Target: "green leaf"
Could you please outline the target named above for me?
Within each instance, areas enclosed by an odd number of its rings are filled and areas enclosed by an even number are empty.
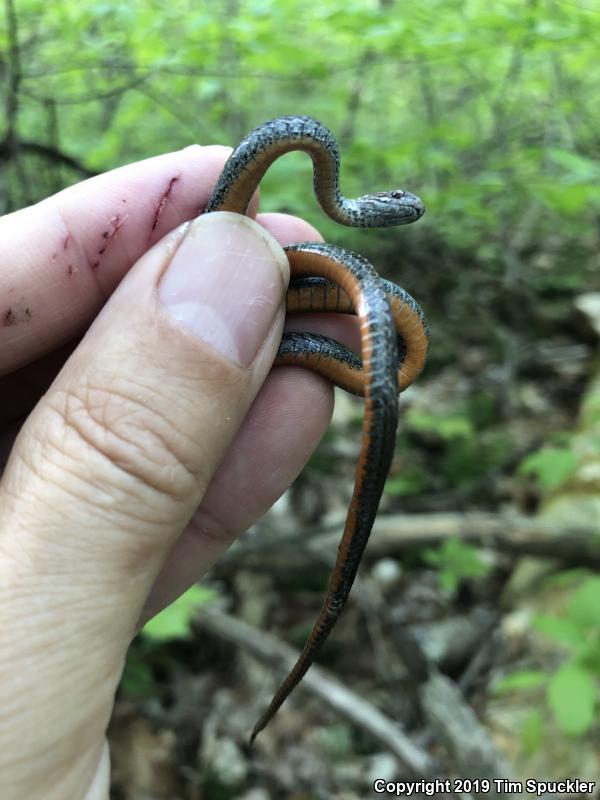
[[[501,694],[511,692],[515,690],[526,690],[538,688],[546,682],[548,678],[547,674],[540,670],[519,670],[503,677],[494,683],[494,692]]]
[[[128,652],[122,677],[121,676],[120,689],[125,695],[131,699],[140,699],[152,696],[156,689],[155,681],[153,675],[150,665],[142,659],[140,655],[133,646]]]
[[[589,577],[589,571],[581,567],[573,567],[575,568],[564,569],[559,572],[549,575],[544,579],[543,583],[544,589],[548,589],[552,591],[574,590],[584,581]]]
[[[595,630],[597,634],[600,633],[600,576],[595,576],[588,579],[576,590],[571,598],[569,605],[569,614],[583,630]]]
[[[521,739],[525,753],[530,756],[539,751],[544,739],[545,727],[541,713],[537,710],[532,710],[528,716],[521,730]]]
[[[593,722],[597,691],[596,682],[586,669],[572,663],[567,663],[556,672],[550,679],[547,690],[547,698],[557,723],[564,732],[570,735],[580,735],[586,732]]]
[[[590,634],[590,640],[575,653],[577,663],[587,669],[596,676],[600,676],[600,638],[591,638],[598,634]]]
[[[576,622],[568,618],[551,616],[552,615],[538,615],[533,622],[534,626],[540,631],[553,640],[570,648],[578,648],[584,645],[586,641],[584,632]]]
[[[426,562],[439,569],[439,577],[440,583],[447,591],[452,592],[456,590],[463,579],[481,577],[485,576],[491,569],[490,565],[482,560],[476,547],[465,543],[457,537],[449,537],[438,549],[428,548],[423,551],[423,557]]]
[[[213,602],[217,596],[215,591],[195,584],[190,589],[152,619],[144,626],[142,633],[155,641],[162,641],[179,638],[184,638],[188,635],[191,622],[198,607]]]
[[[599,162],[568,150],[550,148],[548,152],[548,156],[554,163],[563,168],[571,181],[578,182],[596,181],[600,180],[600,164]]]
[[[551,210],[568,215],[574,215],[584,210],[588,204],[589,200],[589,191],[587,186],[577,184],[571,185],[567,185],[557,182],[557,185],[545,185],[541,187],[538,193],[539,197]]]
[[[414,430],[418,431],[434,433],[446,440],[468,437],[473,433],[473,426],[471,420],[466,415],[458,413],[442,416],[419,411],[415,410],[411,410],[407,415],[407,425]]]
[[[414,495],[424,491],[429,483],[429,478],[425,470],[417,466],[407,468],[399,474],[387,479],[384,488],[385,493],[394,496],[399,496]]]
[[[519,468],[520,474],[531,474],[537,477],[542,488],[549,490],[555,489],[566,481],[573,473],[577,464],[576,454],[569,448],[545,447],[534,453],[523,460]]]

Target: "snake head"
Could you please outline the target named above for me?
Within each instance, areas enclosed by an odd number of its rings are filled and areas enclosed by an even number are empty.
[[[357,199],[355,203],[360,206],[361,226],[366,227],[385,227],[406,224],[416,221],[425,213],[425,207],[420,198],[410,192],[399,189],[386,192],[380,192],[366,195]]]

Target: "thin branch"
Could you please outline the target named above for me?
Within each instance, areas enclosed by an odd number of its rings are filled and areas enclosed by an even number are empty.
[[[13,147],[16,140],[16,133],[19,104],[19,89],[21,81],[21,74],[17,19],[13,0],[5,0],[5,4],[8,27],[8,50],[7,73],[6,120],[6,132],[5,137],[8,143],[9,147]]]
[[[88,177],[91,177],[99,173],[90,169],[77,159],[69,155],[54,147],[37,142],[17,139],[18,149],[22,152],[29,152],[40,156],[50,161],[64,165],[73,169]],[[12,159],[14,154],[9,142],[5,139],[4,141],[0,141],[0,161],[6,161]]]
[[[49,96],[44,94],[39,94],[31,90],[23,90],[23,94],[32,100],[40,103],[45,104],[50,100],[58,105],[77,105],[89,103],[121,96],[131,89],[138,88],[142,84],[150,77],[151,73],[135,76],[130,80],[116,87],[101,92],[95,93],[90,92],[89,88],[83,93],[66,97]]]
[[[19,142],[17,132],[19,108],[19,92],[22,76],[20,58],[18,22],[13,0],[5,0],[5,5],[7,21],[8,47],[7,79],[6,114],[6,129],[4,138],[10,154],[10,160],[23,191],[27,196],[27,176],[24,170],[19,157]]]

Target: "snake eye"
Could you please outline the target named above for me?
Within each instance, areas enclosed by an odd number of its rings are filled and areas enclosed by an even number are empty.
[[[401,199],[405,197],[406,193],[404,190],[395,190],[390,193],[393,198],[396,199]]]

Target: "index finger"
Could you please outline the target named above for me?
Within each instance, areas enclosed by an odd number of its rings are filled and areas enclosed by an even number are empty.
[[[0,376],[32,361],[72,338],[93,318],[127,271],[151,246],[179,224],[194,217],[205,207],[215,182],[230,152],[229,147],[193,145],[182,150],[134,163],[79,183],[35,205],[0,218]]]

